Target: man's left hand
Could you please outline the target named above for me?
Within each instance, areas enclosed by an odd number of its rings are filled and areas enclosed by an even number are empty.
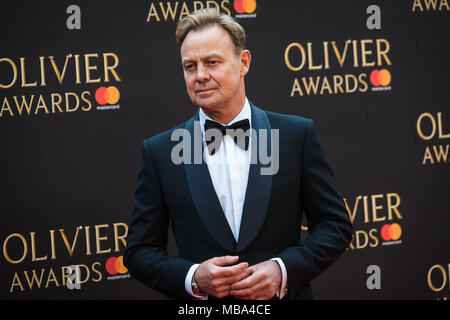
[[[253,268],[253,273],[246,278],[233,284],[231,288],[230,294],[236,298],[247,300],[268,300],[272,298],[280,287],[282,279],[282,275],[280,267],[276,261],[269,260],[271,261],[265,261],[247,268]]]

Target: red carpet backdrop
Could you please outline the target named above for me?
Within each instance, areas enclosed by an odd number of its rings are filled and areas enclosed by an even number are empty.
[[[358,1],[270,1],[266,0],[162,1],[8,1],[0,3],[1,48],[0,53],[0,298],[8,299],[164,299],[162,295],[147,288],[131,277],[122,260],[141,156],[141,141],[185,121],[196,112],[187,95],[174,30],[179,18],[198,8],[213,7],[236,18],[246,29],[252,58],[251,68],[246,80],[247,96],[256,105],[271,111],[303,116],[314,120],[354,224],[354,237],[349,248],[336,263],[312,282],[315,297],[320,299],[447,299],[450,295],[450,150],[450,37],[450,0]],[[169,251],[176,254],[176,244],[170,240]]]

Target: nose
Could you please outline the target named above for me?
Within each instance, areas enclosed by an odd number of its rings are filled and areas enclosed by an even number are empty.
[[[210,79],[210,76],[207,69],[204,66],[200,65],[197,68],[196,80],[199,82],[204,82]]]

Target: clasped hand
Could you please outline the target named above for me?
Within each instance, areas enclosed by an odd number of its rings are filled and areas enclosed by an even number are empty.
[[[270,260],[251,266],[246,261],[235,265],[239,258],[238,256],[223,256],[210,259],[200,264],[194,274],[194,278],[201,291],[204,293],[217,298],[223,298],[230,295],[238,299],[251,300],[266,300],[271,299],[279,288],[281,283],[281,270],[277,262]]]

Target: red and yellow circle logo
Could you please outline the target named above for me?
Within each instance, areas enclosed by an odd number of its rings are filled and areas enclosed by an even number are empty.
[[[391,80],[391,76],[390,72],[386,69],[384,69],[378,70],[376,69],[371,72],[370,77],[370,81],[374,87],[383,86],[387,86],[390,84]]]
[[[118,89],[114,86],[113,86],[106,87],[101,87],[96,90],[95,94],[95,98],[98,104],[103,105],[107,104],[107,103],[112,105],[117,103],[118,102],[120,97],[120,93]]]
[[[234,3],[234,8],[236,12],[242,14],[242,13],[246,13],[248,14],[253,13],[256,9],[256,0],[235,0]]]
[[[128,270],[123,264],[123,256],[118,256],[120,257],[111,257],[106,261],[105,268],[109,275],[115,275],[119,273],[124,274],[128,272]]]
[[[388,241],[395,240],[393,241],[400,239],[400,238],[402,234],[402,230],[401,226],[397,223],[392,223],[394,224],[385,224],[381,229],[381,236],[384,241]]]

